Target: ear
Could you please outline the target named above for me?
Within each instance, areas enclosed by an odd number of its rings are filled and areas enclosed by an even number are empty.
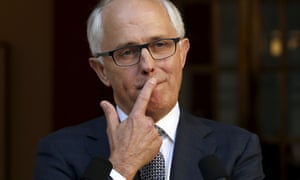
[[[181,64],[182,68],[184,68],[186,61],[187,56],[190,46],[189,39],[187,38],[185,38],[181,40],[180,44],[180,48]]]
[[[89,62],[90,66],[96,73],[98,77],[102,82],[105,85],[109,87],[111,86],[109,79],[107,76],[107,75],[104,65],[100,62],[99,61],[97,58],[91,57],[93,58],[89,58]]]

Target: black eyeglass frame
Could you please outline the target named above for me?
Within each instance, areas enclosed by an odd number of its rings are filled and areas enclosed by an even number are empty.
[[[139,45],[126,46],[119,48],[115,49],[111,51],[104,52],[98,53],[95,54],[95,58],[99,58],[101,56],[111,56],[114,62],[117,66],[125,67],[132,66],[139,63],[140,62],[141,50],[144,48],[146,48],[150,54],[153,59],[156,60],[160,60],[165,59],[172,56],[176,53],[177,47],[177,43],[183,38],[179,37],[175,37],[177,38],[164,38],[160,39],[147,43]],[[153,56],[150,50],[149,49],[149,45],[162,40],[170,40],[174,41],[175,47],[175,49],[173,53],[166,57],[158,59],[153,57]],[[121,49],[125,48],[129,48],[130,47],[137,47],[139,50],[139,56],[138,61],[132,64],[125,65],[121,64],[118,64],[113,55],[115,54],[113,53]]]

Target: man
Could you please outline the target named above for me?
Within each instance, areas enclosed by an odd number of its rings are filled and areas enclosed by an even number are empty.
[[[144,166],[155,160],[158,154],[162,154],[164,167],[163,176],[156,179],[199,180],[203,179],[203,173],[199,168],[199,161],[209,155],[214,154],[224,163],[227,172],[232,180],[239,179],[243,180],[263,179],[260,147],[257,136],[239,128],[220,124],[213,121],[195,117],[185,112],[178,102],[178,96],[182,79],[182,73],[189,48],[189,40],[184,37],[184,28],[180,14],[174,5],[167,0],[109,0],[101,2],[92,13],[88,22],[88,38],[93,57],[89,59],[90,65],[104,85],[112,87],[116,107],[107,101],[102,101],[100,105],[104,112],[105,116],[83,124],[61,130],[43,139],[40,143],[38,148],[34,180],[91,179],[140,179],[144,174]],[[157,132],[157,127],[164,132],[162,136]]]

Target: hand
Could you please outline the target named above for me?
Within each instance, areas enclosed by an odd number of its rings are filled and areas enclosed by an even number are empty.
[[[153,78],[148,80],[145,84],[138,97],[135,103],[131,112],[126,120],[120,123],[118,117],[117,113],[113,105],[106,101],[102,101],[100,104],[103,110],[107,120],[107,132],[110,148],[111,153],[109,159],[115,169],[125,177],[128,179],[133,179],[137,171],[143,166],[152,160],[158,152],[162,143],[162,140],[154,126],[154,122],[152,118],[145,115],[147,107],[151,94],[153,90],[156,85],[156,79]]]

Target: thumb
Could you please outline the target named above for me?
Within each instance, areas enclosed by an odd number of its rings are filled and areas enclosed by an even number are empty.
[[[104,112],[106,118],[107,124],[107,129],[108,131],[112,131],[112,132],[116,129],[119,124],[119,121],[117,113],[115,108],[110,102],[106,101],[102,101],[101,100],[100,105]]]

